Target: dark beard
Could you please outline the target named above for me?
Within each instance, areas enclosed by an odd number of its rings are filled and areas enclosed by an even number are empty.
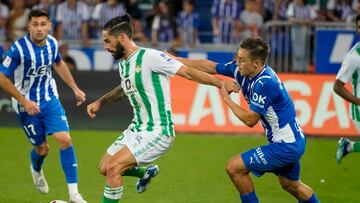
[[[125,50],[123,46],[118,42],[118,44],[116,46],[116,50],[113,54],[114,59],[117,60],[122,59],[125,54]]]

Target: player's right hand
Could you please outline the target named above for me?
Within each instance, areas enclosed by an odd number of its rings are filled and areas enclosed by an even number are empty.
[[[94,118],[96,117],[96,112],[100,109],[101,103],[98,101],[96,101],[92,103],[87,106],[87,112],[89,116],[89,117]]]
[[[40,111],[40,109],[37,103],[33,101],[29,100],[25,100],[23,106],[26,112],[30,115],[35,115],[39,113]]]

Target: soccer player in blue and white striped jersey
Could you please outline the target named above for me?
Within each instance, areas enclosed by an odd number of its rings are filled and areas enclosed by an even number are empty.
[[[2,88],[13,96],[13,107],[17,114],[18,119],[29,141],[34,147],[30,154],[32,164],[30,167],[34,183],[37,189],[42,193],[48,193],[49,189],[43,173],[42,167],[44,160],[48,153],[49,148],[46,136],[51,134],[59,144],[60,148],[60,157],[63,170],[65,175],[69,190],[70,198],[69,202],[78,203],[86,203],[79,193],[77,186],[77,164],[75,152],[71,140],[69,132],[69,128],[65,112],[59,100],[56,86],[51,69],[53,66],[58,74],[73,91],[78,105],[85,101],[85,93],[80,90],[74,80],[67,66],[61,58],[57,41],[52,36],[48,35],[51,27],[48,13],[44,10],[35,10],[30,11],[28,19],[28,27],[29,33],[15,42],[5,54],[5,58],[0,67],[0,84]],[[7,79],[2,79],[5,75],[15,84],[9,83]]]
[[[234,78],[240,86],[244,97],[249,105],[249,110],[246,110],[231,100],[231,99],[223,84],[220,92],[226,104],[239,119],[245,124],[250,127],[254,127],[260,121],[262,125],[269,144],[254,148],[247,151],[230,159],[226,168],[228,174],[240,194],[240,197],[243,203],[258,203],[259,201],[256,194],[250,172],[259,177],[266,173],[273,173],[277,175],[280,185],[300,202],[313,203],[318,203],[319,201],[311,188],[300,181],[300,160],[305,150],[306,143],[305,136],[296,118],[296,111],[294,105],[283,84],[271,67],[266,64],[266,60],[270,50],[268,43],[259,38],[246,38],[241,44],[237,54],[237,60],[224,64],[220,64],[207,60],[197,60],[178,58],[178,60],[182,62],[190,68],[196,68],[209,73],[222,75]]]

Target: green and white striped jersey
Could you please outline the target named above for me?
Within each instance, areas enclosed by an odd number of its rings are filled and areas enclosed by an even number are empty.
[[[357,97],[359,97],[360,95],[360,85],[359,87],[360,81],[360,42],[357,42],[351,49],[347,54],[338,73],[337,74],[336,78],[345,83],[350,82],[352,86],[353,90],[353,94]],[[354,104],[350,104],[350,114],[352,119],[358,122],[360,122],[360,111],[359,106],[358,106]]]
[[[140,47],[134,52],[126,60],[124,59],[119,62],[119,70],[121,81],[121,85],[133,108],[134,117],[129,127],[130,130],[135,132],[146,131],[160,131],[164,135],[174,135],[174,125],[172,120],[171,99],[170,95],[169,76],[174,76],[183,64],[171,58],[164,53],[153,49],[145,48]]]

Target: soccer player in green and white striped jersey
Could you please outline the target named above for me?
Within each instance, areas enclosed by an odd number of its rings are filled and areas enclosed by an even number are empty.
[[[334,86],[334,90],[337,94],[350,103],[350,114],[356,128],[359,133],[360,131],[360,108],[359,110],[360,101],[360,42],[357,42],[351,49],[347,54],[337,75],[336,80]],[[338,142],[338,147],[336,157],[337,163],[340,163],[343,157],[352,152],[360,152],[360,142],[355,142],[345,138],[341,138]],[[356,30],[358,35],[360,35],[360,14],[356,18]],[[343,86],[348,82],[352,83],[351,84],[353,89],[353,94]]]
[[[150,181],[159,171],[158,166],[152,165],[145,167],[143,165],[150,163],[166,152],[173,143],[175,135],[172,117],[170,93],[169,81],[169,77],[176,75],[201,83],[210,85],[220,87],[222,81],[208,74],[194,69],[188,68],[176,60],[171,58],[164,53],[153,49],[138,47],[133,40],[133,28],[131,24],[131,18],[127,15],[112,18],[104,25],[103,32],[103,39],[106,49],[112,54],[115,59],[120,59],[119,66],[120,79],[121,79],[120,85],[105,95],[94,102],[88,105],[87,110],[90,117],[94,118],[101,105],[118,100],[127,96],[133,108],[134,118],[129,126],[108,149],[101,161],[99,165],[99,170],[101,174],[106,175],[106,183],[103,196],[103,203],[109,203],[118,202],[122,196],[123,188],[123,184],[121,176],[135,176],[139,178],[135,189],[140,193],[145,191]],[[238,92],[238,86],[231,81],[225,81],[228,92],[234,91]]]

